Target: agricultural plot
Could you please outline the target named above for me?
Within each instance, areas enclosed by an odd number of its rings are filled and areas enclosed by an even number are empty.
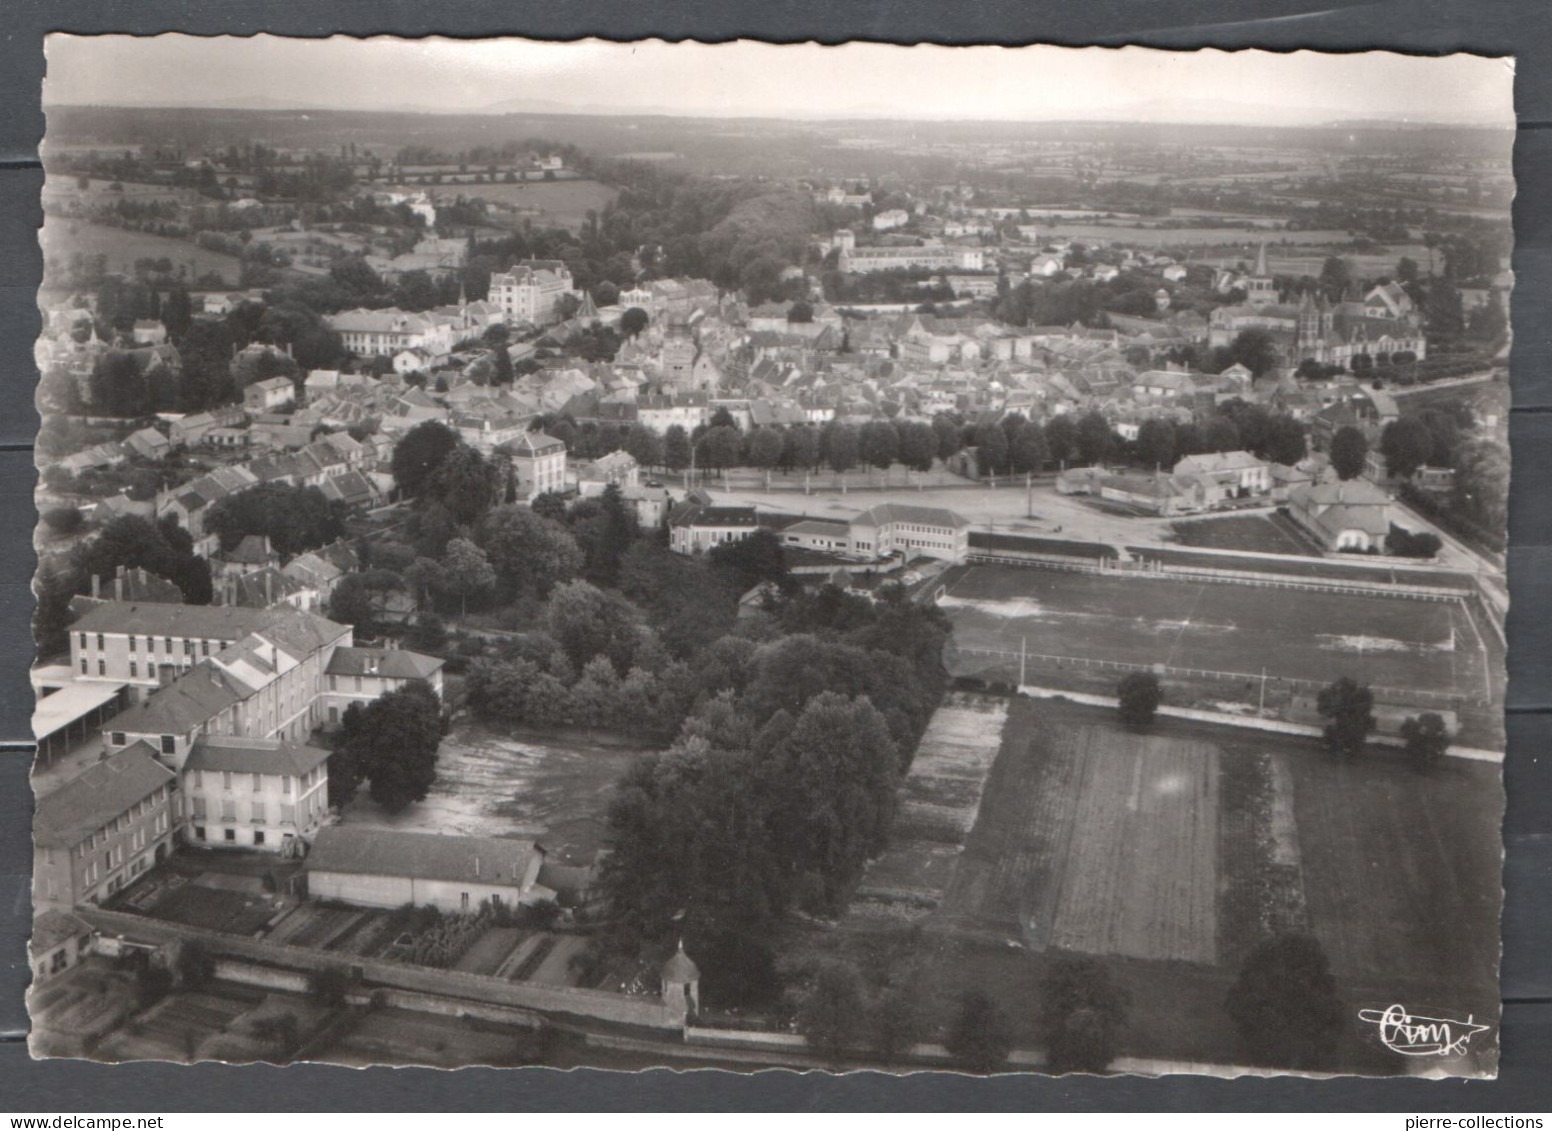
[[[228,285],[237,285],[241,263],[236,257],[206,249],[188,241],[80,221],[54,219],[44,225],[40,240],[46,260],[57,261],[62,266],[77,253],[88,261],[99,255],[106,257],[106,271],[133,277],[136,259],[169,259],[175,270],[188,266],[190,278],[195,279],[212,272],[220,274]]]
[[[459,186],[458,192],[470,198],[477,198],[514,208],[536,210],[550,223],[573,229],[584,223],[588,210],[600,211],[618,195],[615,190],[595,181],[578,179],[573,180],[539,181],[511,184],[499,183]]]
[[[1102,725],[1031,726],[1023,718],[995,771],[982,816],[948,892],[944,910],[957,917],[1022,936],[1031,947],[1212,964],[1217,956],[1218,753],[1210,743],[1165,738]]]
[[[961,848],[976,820],[986,780],[1000,747],[1007,708],[1003,702],[962,697],[945,703],[936,712],[924,735],[902,789],[887,851],[870,865],[850,908],[850,916],[865,918],[917,918],[937,905],[949,881]]]
[[[1326,682],[1345,673],[1380,687],[1485,694],[1487,669],[1484,645],[1465,611],[1455,603],[1300,590],[1272,590],[1214,582],[1134,578],[975,565],[959,577],[939,604],[955,624],[949,669],[960,675],[1016,671],[1021,647],[1033,654],[1257,675],[1264,667],[1269,678]]]
[[[1111,712],[1052,701],[1014,700],[978,817],[928,929],[958,946],[999,938],[1022,943],[1034,960],[1052,950],[1101,956],[1133,990],[1135,1016],[1151,1017],[1182,1008],[1179,993],[1201,995],[1189,1008],[1217,1015],[1226,986],[1247,951],[1263,937],[1285,931],[1310,932],[1322,942],[1344,996],[1355,1002],[1427,1001],[1491,1020],[1497,1014],[1495,981],[1503,795],[1496,765],[1453,760],[1431,773],[1420,773],[1395,752],[1372,749],[1356,760],[1336,761],[1312,741],[1171,720],[1142,732],[1122,726]]]
[[[1259,515],[1236,515],[1227,517],[1175,522],[1171,530],[1182,545],[1227,550],[1242,550],[1265,553],[1304,555],[1319,553],[1318,547],[1300,537],[1290,523]]]

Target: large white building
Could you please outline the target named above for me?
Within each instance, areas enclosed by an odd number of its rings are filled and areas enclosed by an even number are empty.
[[[508,271],[491,275],[488,300],[499,308],[510,322],[548,323],[557,316],[556,305],[563,296],[577,296],[570,271],[561,260],[533,260],[518,263]]]
[[[328,812],[328,751],[316,746],[249,737],[205,736],[196,742],[185,763],[181,778],[187,840],[192,844],[288,851],[288,842],[316,834]]]
[[[984,270],[984,253],[980,247],[933,245],[918,247],[867,247],[843,248],[839,260],[840,271],[851,273],[863,273],[894,269],[924,268],[932,270],[979,271]]]
[[[453,344],[455,327],[450,321],[427,314],[407,312],[396,308],[377,310],[357,309],[324,316],[329,327],[339,333],[346,352],[363,357],[392,357],[407,350],[420,350],[431,356],[446,354]]]
[[[860,557],[881,557],[894,553],[963,562],[968,554],[969,520],[948,509],[884,502],[849,520],[849,554]]]

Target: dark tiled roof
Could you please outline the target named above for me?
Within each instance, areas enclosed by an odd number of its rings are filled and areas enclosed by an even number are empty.
[[[544,851],[530,840],[454,836],[330,825],[319,831],[308,858],[308,871],[368,875],[380,875],[452,882],[523,885],[535,854]]]
[[[184,766],[185,771],[198,770],[295,776],[302,776],[325,762],[329,755],[328,751],[314,746],[269,739],[229,736],[205,736],[196,742]]]
[[[338,647],[333,654],[325,674],[350,676],[371,675],[399,679],[428,679],[443,666],[444,660],[401,649],[385,649],[350,647]]]
[[[174,772],[157,762],[148,743],[137,742],[108,758],[91,766],[38,802],[33,824],[34,838],[37,844],[54,847],[71,847],[163,786],[169,785],[174,779]]]

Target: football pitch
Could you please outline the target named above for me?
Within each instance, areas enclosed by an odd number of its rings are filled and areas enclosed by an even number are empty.
[[[1490,695],[1485,644],[1466,611],[1455,603],[1333,592],[1265,588],[1189,580],[1123,577],[994,566],[971,566],[951,584],[939,604],[954,623],[954,643],[960,651],[1043,655],[1254,675],[1326,683],[1344,674],[1374,686],[1476,696]]]

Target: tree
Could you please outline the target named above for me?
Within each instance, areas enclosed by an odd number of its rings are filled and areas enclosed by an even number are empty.
[[[192,303],[188,290],[180,285],[172,289],[162,307],[160,316],[169,340],[175,344],[180,343],[188,332],[193,322]]]
[[[206,531],[217,534],[223,551],[232,551],[247,535],[268,537],[275,552],[287,558],[336,541],[345,535],[344,508],[330,501],[318,487],[292,486],[278,482],[261,485],[223,497],[210,507],[205,520]]]
[[[460,612],[466,615],[468,598],[488,591],[495,586],[496,574],[487,557],[477,544],[467,538],[454,538],[449,542],[442,561],[442,587],[460,600]]]
[[[1396,273],[1397,281],[1404,286],[1409,286],[1417,282],[1419,278],[1419,268],[1417,262],[1409,257],[1402,256],[1397,262]]]
[[[192,540],[171,514],[156,522],[139,516],[127,515],[112,520],[91,540],[72,552],[67,594],[90,591],[91,577],[107,578],[114,576],[120,566],[129,569],[142,568],[177,585],[187,604],[209,604],[213,595],[209,563],[192,552]]]
[[[1136,442],[1137,460],[1145,467],[1172,469],[1177,459],[1175,426],[1170,420],[1160,417],[1149,417],[1140,425]]]
[[[1427,463],[1433,451],[1435,443],[1433,433],[1419,416],[1405,415],[1387,424],[1381,434],[1380,449],[1385,458],[1387,471],[1393,478],[1408,479],[1421,467]]]
[[[1044,431],[1038,423],[1027,421],[1020,418],[1009,436],[1011,470],[1016,473],[1037,473],[1042,472],[1049,457],[1049,451],[1046,441]]]
[[[425,421],[407,432],[394,448],[391,460],[391,468],[396,484],[406,496],[414,497],[447,455],[459,445],[460,441],[455,431],[438,421]]]
[[[1481,439],[1462,444],[1456,453],[1456,474],[1453,486],[1453,497],[1456,504],[1469,518],[1491,532],[1502,534],[1507,523],[1507,504],[1510,467],[1507,448],[1493,440]]]
[[[649,322],[649,314],[640,307],[629,307],[621,316],[619,325],[621,334],[629,338],[633,338],[639,335],[647,326]]]
[[[670,471],[681,471],[691,464],[691,446],[689,436],[681,425],[675,424],[669,426],[664,435],[663,445],[664,451],[664,464]]]
[[[560,585],[551,593],[543,614],[544,631],[561,647],[574,669],[579,671],[595,656],[606,655],[621,673],[628,671],[637,638],[636,627],[639,613],[618,592],[601,589],[585,581],[577,580]]]
[[[1324,261],[1320,277],[1320,283],[1327,296],[1334,301],[1341,298],[1351,280],[1351,265],[1345,260],[1336,256],[1328,256]]]
[[[1152,723],[1163,697],[1158,676],[1151,672],[1130,672],[1120,680],[1118,686],[1119,712],[1123,722],[1133,725],[1147,725]]]
[[[179,411],[197,412],[235,401],[240,396],[232,377],[231,364],[234,343],[225,321],[198,320],[191,325],[179,347],[182,366],[178,395]]]
[[[57,535],[66,536],[77,533],[84,527],[84,517],[78,508],[70,506],[63,506],[46,509],[39,515],[43,523]]]
[[[1342,676],[1317,694],[1317,710],[1320,716],[1329,720],[1325,725],[1323,733],[1327,746],[1338,754],[1353,755],[1361,751],[1376,723],[1372,713],[1374,701],[1372,690],[1348,677]]]
[[[989,1074],[1004,1066],[1012,1049],[1012,1038],[1000,1009],[990,996],[977,988],[965,992],[961,999],[960,1008],[945,1042],[950,1053],[975,1073]]]
[[[961,430],[954,420],[945,414],[939,413],[933,417],[931,424],[937,444],[937,457],[946,461],[960,450],[962,442]]]
[[[502,499],[504,485],[502,469],[495,461],[489,461],[475,448],[459,440],[457,445],[445,454],[421,484],[418,500],[422,506],[433,504],[445,509],[455,523],[461,526],[471,525],[494,504]]]
[[[370,635],[377,630],[377,616],[388,595],[404,587],[404,581],[398,574],[387,570],[369,570],[345,576],[336,586],[329,600],[328,615],[330,619],[353,626],[358,636]]]
[[[1203,450],[1211,452],[1223,452],[1240,450],[1241,445],[1240,432],[1233,420],[1223,414],[1214,414],[1207,422],[1202,435]]]
[[[476,542],[485,552],[496,572],[499,586],[508,601],[524,594],[545,598],[555,586],[574,577],[583,565],[584,555],[576,539],[564,525],[518,505],[504,505],[487,512],[476,528]]]
[[[978,472],[983,478],[1005,473],[1009,465],[1009,446],[1006,431],[996,423],[986,423],[977,427],[975,434],[975,453]]]
[[[1238,333],[1228,347],[1228,362],[1242,364],[1256,377],[1261,377],[1278,363],[1279,357],[1275,342],[1267,331],[1259,329],[1248,329]]]
[[[653,430],[638,422],[630,425],[625,437],[624,448],[644,469],[659,466],[664,462],[663,443]]]
[[[1287,934],[1265,940],[1247,956],[1225,1002],[1227,1010],[1253,1060],[1261,1064],[1298,1070],[1317,1069],[1327,1062],[1340,1037],[1346,1016],[1325,952],[1317,940],[1309,935]]]
[[[894,424],[888,421],[871,421],[863,425],[859,433],[859,453],[864,463],[886,471],[896,460],[899,450],[899,435]]]
[[[1108,969],[1095,958],[1062,956],[1056,959],[1041,984],[1039,1017],[1046,1044],[1048,1068],[1055,1073],[1104,1071],[1114,1057],[1116,1035],[1124,1023],[1130,996],[1112,981]]]
[[[358,769],[359,775],[369,783],[370,797],[392,815],[425,798],[436,777],[436,764],[441,735],[441,702],[429,685],[417,679],[385,694],[355,712],[347,710],[335,750]]]
[[[813,308],[808,302],[800,300],[795,302],[789,307],[786,320],[790,323],[797,323],[801,324],[812,323],[813,319]]]
[[[774,467],[780,459],[784,448],[783,436],[775,430],[770,428],[759,428],[750,433],[747,440],[747,461],[750,466],[761,469],[768,469]]]
[[[866,1019],[861,978],[854,965],[836,961],[822,964],[797,1008],[796,1025],[810,1047],[829,1061],[836,1061],[860,1043]]]
[[[938,448],[937,437],[932,426],[920,421],[909,421],[898,425],[900,462],[913,470],[924,472],[931,470]]]
[[[135,417],[144,415],[152,410],[149,384],[137,360],[129,353],[111,351],[99,357],[93,367],[89,382],[91,404],[97,411],[114,417]]]
[[[1364,434],[1357,428],[1349,425],[1338,429],[1332,440],[1329,454],[1332,468],[1342,480],[1352,480],[1362,473],[1365,465],[1368,447]]]
[[[780,586],[788,580],[788,569],[784,549],[778,536],[768,529],[757,529],[745,538],[725,542],[713,547],[707,554],[707,560],[713,570],[725,576],[738,593],[742,594],[762,582],[769,582]]]
[[[516,375],[509,350],[504,344],[494,349],[490,355],[492,361],[491,384],[497,386],[504,386],[511,385],[515,380]]]
[[[1108,457],[1113,440],[1113,434],[1109,423],[1101,413],[1092,411],[1083,416],[1078,423],[1076,440],[1079,458],[1086,464],[1092,466],[1102,465]]]
[[[838,473],[843,473],[857,466],[860,450],[858,431],[855,426],[833,422],[825,427],[824,434],[825,456],[831,468]]]
[[[808,470],[814,468],[819,461],[820,443],[820,434],[812,425],[800,425],[787,428],[784,434],[784,445],[782,461],[787,468]]]
[[[1051,458],[1063,466],[1078,452],[1078,442],[1077,427],[1067,414],[1054,416],[1045,424],[1045,435]]]
[[[1419,716],[1406,719],[1399,730],[1405,744],[1405,751],[1419,768],[1432,769],[1441,764],[1448,748],[1450,736],[1443,717],[1435,712],[1427,712]]]
[[[1304,426],[1290,414],[1275,414],[1268,423],[1266,446],[1262,456],[1272,462],[1287,466],[1295,465],[1304,459],[1307,453],[1307,441]]]
[[[736,427],[725,425],[718,425],[709,428],[696,446],[697,466],[720,472],[737,465],[739,459],[741,444],[740,434]]]
[[[900,755],[879,708],[864,694],[854,698],[828,689],[810,697],[770,756],[774,772],[784,784],[773,800],[779,832],[795,875],[800,877],[799,901],[811,914],[838,915],[869,858],[883,847],[894,810]]]

